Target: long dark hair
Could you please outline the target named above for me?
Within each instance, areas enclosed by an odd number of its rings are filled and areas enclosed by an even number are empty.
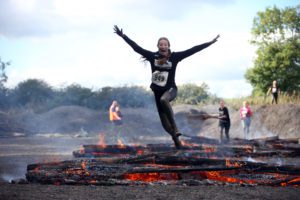
[[[169,48],[168,51],[168,55],[166,56],[164,56],[160,54],[160,58],[158,59],[158,63],[161,65],[163,65],[169,58],[171,54],[170,45],[169,39],[166,37],[160,37],[158,40],[157,45],[158,47],[159,42],[162,40],[166,40],[168,43]],[[148,61],[143,55],[141,58],[143,61],[144,62]]]

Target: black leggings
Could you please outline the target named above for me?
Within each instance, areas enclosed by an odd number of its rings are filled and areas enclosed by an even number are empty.
[[[277,91],[276,93],[272,93],[272,104],[275,102],[277,104],[278,95]]]
[[[174,119],[174,115],[170,102],[176,98],[177,94],[177,89],[175,88],[170,88],[170,89],[166,91],[162,90],[164,91],[157,90],[153,91],[154,93],[156,104],[160,119],[163,127],[171,136],[175,136],[177,132],[178,134],[179,132],[177,126]]]
[[[220,130],[220,140],[221,142],[224,141],[223,135],[224,129],[225,131],[226,141],[229,141],[230,139],[229,133],[230,125],[231,124],[227,123],[225,124],[219,124]]]

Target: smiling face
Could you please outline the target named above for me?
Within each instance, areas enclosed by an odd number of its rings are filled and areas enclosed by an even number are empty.
[[[168,39],[166,38],[160,38],[158,41],[158,42],[157,46],[159,51],[162,55],[166,56],[168,55],[169,51],[170,44]]]

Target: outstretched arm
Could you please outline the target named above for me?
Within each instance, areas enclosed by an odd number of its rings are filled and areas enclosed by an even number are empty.
[[[149,51],[144,49],[137,44],[127,36],[123,33],[123,29],[121,29],[116,25],[114,25],[114,32],[125,40],[125,42],[131,46],[135,52],[139,53],[140,54],[146,58],[146,59],[150,59],[149,58],[152,54],[153,53]]]
[[[208,47],[212,44],[218,41],[219,36],[220,37],[219,33],[215,38],[210,41],[193,47],[184,51],[178,52],[176,53],[179,59],[180,60],[181,60],[194,54]]]

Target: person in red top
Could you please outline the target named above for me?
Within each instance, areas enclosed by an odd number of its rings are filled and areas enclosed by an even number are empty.
[[[249,139],[249,133],[251,121],[251,116],[252,118],[253,113],[250,107],[248,102],[244,100],[243,105],[240,109],[240,116],[242,124],[244,136],[244,139]]]

